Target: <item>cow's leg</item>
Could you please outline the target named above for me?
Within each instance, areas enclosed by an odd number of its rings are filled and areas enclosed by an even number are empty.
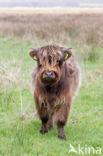
[[[48,114],[45,114],[45,116],[41,116],[40,118],[42,122],[41,128],[40,129],[40,133],[44,134],[45,133],[46,133],[53,128],[53,123],[52,118],[49,118]]]
[[[53,116],[51,115],[50,114],[49,119],[47,124],[48,130],[48,131],[52,129],[53,127]]]
[[[36,95],[35,97],[36,107],[39,117],[41,121],[41,124],[40,133],[43,134],[48,132],[48,129],[47,124],[49,119],[49,115],[47,107],[47,103],[44,101],[43,97],[40,96],[39,99]]]
[[[66,137],[64,133],[64,127],[66,123],[68,116],[69,111],[70,109],[70,105],[65,104],[64,103],[58,111],[56,115],[56,119],[58,134],[58,138],[62,139],[66,139]]]
[[[49,116],[47,111],[42,109],[40,113],[39,112],[40,121],[41,119],[41,124],[40,133],[43,134],[48,132],[48,123],[47,125],[49,118]]]

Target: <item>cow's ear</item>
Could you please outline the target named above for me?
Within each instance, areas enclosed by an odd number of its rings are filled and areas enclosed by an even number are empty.
[[[65,49],[63,50],[64,54],[63,58],[65,62],[68,58],[70,58],[72,54],[71,49],[73,48],[67,48],[69,49]]]
[[[38,49],[31,49],[29,52],[30,57],[34,60],[37,61],[38,59],[37,55],[38,51]]]

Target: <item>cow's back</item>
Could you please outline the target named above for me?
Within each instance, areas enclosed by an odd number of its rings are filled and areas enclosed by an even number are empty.
[[[70,87],[73,97],[75,97],[77,93],[81,83],[81,73],[80,68],[75,58],[74,57],[73,55],[71,58],[66,61],[67,68],[67,72],[70,74],[67,74],[68,78],[68,80],[70,83]]]

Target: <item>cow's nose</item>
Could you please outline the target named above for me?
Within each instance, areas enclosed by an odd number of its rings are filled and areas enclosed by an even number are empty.
[[[55,78],[55,73],[52,71],[47,71],[43,73],[43,78]]]

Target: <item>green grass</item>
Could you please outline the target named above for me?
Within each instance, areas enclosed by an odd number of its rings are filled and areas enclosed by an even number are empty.
[[[39,134],[40,122],[37,117],[33,112],[35,112],[33,98],[31,92],[31,73],[35,64],[28,56],[28,50],[32,47],[36,47],[44,45],[46,43],[37,41],[30,43],[19,39],[13,38],[5,38],[0,40],[0,156],[68,156],[77,155],[79,154],[69,153],[70,145],[71,144],[77,149],[79,143],[83,147],[87,146],[96,148],[101,146],[102,150],[102,156],[103,154],[103,65],[101,57],[97,59],[82,60],[82,58],[86,58],[84,56],[80,57],[80,64],[83,72],[83,76],[82,85],[79,93],[74,102],[72,106],[71,114],[69,118],[68,122],[65,128],[65,132],[67,136],[67,141],[62,141],[57,138],[56,126],[54,126],[54,129],[45,135]],[[80,53],[85,56],[86,52],[84,47],[77,47],[82,52],[84,49],[84,53]],[[96,57],[96,51],[100,51],[103,50],[100,46],[95,52],[95,59]],[[78,46],[74,45],[74,49]],[[89,155],[93,155],[92,153]],[[92,53],[93,56],[93,50]]]

